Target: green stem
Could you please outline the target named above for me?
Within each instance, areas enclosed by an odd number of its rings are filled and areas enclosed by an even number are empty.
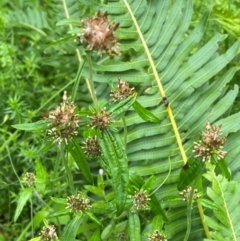
[[[126,116],[122,115],[122,119],[124,131],[124,144],[126,150],[127,147],[127,130],[125,117]]]
[[[191,230],[191,217],[192,203],[194,191],[195,186],[197,182],[198,176],[193,183],[191,187],[191,190],[188,202],[187,209],[187,229],[184,239],[184,241],[187,241],[189,237]]]
[[[95,91],[93,80],[92,62],[90,53],[87,53],[87,58],[89,69],[89,80],[86,81],[87,84],[95,107],[95,109],[99,109],[97,108],[98,106],[97,97]]]
[[[64,164],[68,179],[68,183],[71,191],[74,195],[75,191],[74,193],[73,179],[72,174],[68,164],[68,160],[65,154],[66,146],[64,142],[62,142],[60,148],[61,159],[63,160]]]
[[[202,223],[204,229],[207,239],[212,239],[210,233],[208,226],[205,224],[204,219],[204,211],[202,205],[199,203],[197,204],[198,208]]]

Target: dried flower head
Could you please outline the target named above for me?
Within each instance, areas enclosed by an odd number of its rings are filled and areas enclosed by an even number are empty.
[[[110,57],[112,54],[121,55],[121,54],[118,47],[118,40],[114,35],[114,31],[119,27],[119,23],[115,24],[111,24],[108,19],[108,14],[106,11],[102,16],[99,10],[98,13],[92,18],[87,18],[86,20],[82,20],[82,24],[83,30],[84,33],[79,35],[81,44],[85,46],[90,50],[97,50],[98,54],[101,56],[102,54],[102,50],[105,50]]]
[[[56,233],[56,229],[54,225],[47,225],[49,226],[44,226],[41,231],[40,234],[39,234],[42,241],[52,241],[57,239],[58,238]]]
[[[36,178],[35,174],[27,172],[26,172],[24,177],[24,181],[28,187],[30,187],[34,186],[34,185]]]
[[[198,142],[194,142],[194,148],[193,152],[197,153],[196,154],[195,157],[202,157],[202,162],[208,161],[210,162],[212,155],[215,154],[218,160],[222,159],[226,154],[227,152],[222,150],[224,144],[226,140],[226,137],[220,137],[221,127],[222,126],[212,127],[209,121],[207,121],[206,125],[205,132],[202,133],[202,138],[203,139]]]
[[[96,127],[100,129],[101,130],[108,130],[109,128],[109,124],[113,122],[113,120],[111,120],[110,115],[111,117],[111,113],[107,113],[106,110],[106,108],[104,108],[99,112],[101,113],[97,113],[95,112],[92,117],[91,115],[90,117],[92,120],[90,124],[90,126],[94,128]]]
[[[79,120],[78,114],[74,114],[76,107],[72,102],[69,103],[67,99],[67,93],[65,90],[63,96],[63,101],[55,110],[51,111],[46,119],[50,120],[49,126],[51,127],[47,132],[49,136],[51,136],[54,142],[58,142],[59,144],[63,141],[67,144],[70,139],[74,136],[76,136],[78,132],[77,131]]]
[[[69,197],[67,197],[67,203],[68,203],[66,208],[70,209],[71,212],[80,213],[80,214],[86,210],[90,209],[91,208],[90,201],[88,198],[84,198],[79,194],[77,195],[73,195]]]
[[[123,230],[121,233],[120,232],[118,236],[119,240],[126,241],[127,240],[127,236],[125,232]]]
[[[179,195],[181,195],[184,201],[188,201],[189,200],[192,189],[192,188],[191,186],[187,186],[182,192],[179,192]],[[198,190],[196,189],[194,189],[193,194],[193,195],[192,199],[195,200],[199,198]]]
[[[135,191],[135,195],[131,198],[133,198],[133,206],[134,204],[133,212],[136,208],[137,210],[146,209],[148,206],[148,201],[151,200],[145,190],[141,190],[138,192]]]
[[[156,230],[152,233],[154,234],[149,235],[148,239],[150,240],[148,241],[167,241],[167,239],[165,234],[161,233],[157,230]]]
[[[85,143],[84,142],[85,146],[83,148],[84,150],[84,154],[85,152],[87,156],[99,156],[101,155],[101,151],[97,138],[97,136],[93,136],[95,137],[88,137]]]
[[[110,95],[111,99],[110,100],[114,102],[120,101],[125,99],[134,94],[135,90],[134,88],[130,88],[128,83],[123,81],[119,76],[118,78],[118,85],[116,89],[111,90],[111,94]]]

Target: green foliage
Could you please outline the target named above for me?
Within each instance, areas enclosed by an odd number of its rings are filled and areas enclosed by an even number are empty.
[[[167,235],[167,240],[237,240],[239,235],[237,228],[239,185],[239,166],[240,110],[237,102],[239,95],[238,71],[239,67],[238,56],[240,47],[239,32],[239,1],[212,1],[210,9],[200,1],[182,0],[109,0],[47,1],[2,1],[0,13],[0,62],[1,66],[0,85],[2,96],[1,109],[1,152],[0,188],[2,197],[0,202],[1,240],[39,240],[38,235],[45,222],[56,225],[59,240],[103,240],[114,241],[119,240],[144,241],[156,231]],[[102,57],[86,48],[79,40],[85,31],[80,20],[95,16],[96,11],[107,12],[111,23],[121,23],[114,33],[118,39],[121,56],[108,56],[103,50]],[[223,160],[215,160],[217,168],[207,167],[200,158],[196,159],[192,151],[195,142],[199,139],[208,119],[214,126],[220,125],[227,139],[224,149],[227,153]],[[60,120],[69,127],[74,113],[80,118],[73,139],[53,142],[48,136],[61,116],[67,117]],[[79,193],[90,200],[91,208],[79,215],[66,210],[67,197]],[[116,86],[119,77],[137,91],[119,102],[110,101],[111,85]],[[187,186],[198,188],[200,197],[195,203],[193,190],[189,200],[183,201],[179,194]],[[88,137],[95,137],[99,145],[89,147],[99,148],[101,155],[90,155],[85,145]],[[36,174],[35,187],[23,188],[22,177],[28,171]],[[69,99],[59,104],[64,91],[68,93]],[[143,193],[143,200],[134,199],[138,193]],[[65,106],[73,106],[70,99],[77,107],[69,110]],[[59,130],[58,135],[67,134]],[[213,185],[202,178],[202,174]]]
[[[213,167],[212,169],[203,176],[208,179],[212,183],[212,187],[207,187],[207,194],[217,207],[218,208],[213,210],[214,218],[206,216],[204,220],[208,226],[212,229],[211,236],[216,240],[238,240],[240,236],[238,225],[239,221],[239,214],[240,210],[239,205],[239,201],[240,187],[238,182],[232,181],[228,182],[224,177],[220,175],[216,176],[214,172]]]

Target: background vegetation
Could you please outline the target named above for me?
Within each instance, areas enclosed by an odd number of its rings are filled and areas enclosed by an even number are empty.
[[[239,81],[239,70],[240,0],[188,1],[161,1],[99,1],[15,0],[11,1],[3,0],[0,4],[0,64],[1,68],[0,81],[1,104],[0,189],[0,240],[29,240],[37,237],[46,222],[56,225],[59,240],[146,240],[156,230],[165,233],[168,240],[185,240],[187,231],[191,227],[189,240],[240,240],[239,230],[237,230],[238,218],[233,213],[239,214],[239,166],[238,161],[240,153],[239,138],[240,95],[238,91]],[[106,106],[116,112],[117,107],[107,105],[111,87],[117,85],[119,75],[138,91],[137,101],[146,108],[143,112],[148,115],[147,109],[160,119],[160,123],[150,122],[150,115],[143,120],[132,106],[128,111],[122,109],[124,105],[120,105],[121,115],[117,115],[111,130],[114,136],[118,150],[125,149],[120,145],[127,145],[126,151],[121,150],[128,159],[129,174],[126,193],[126,203],[120,203],[116,212],[116,197],[122,190],[117,190],[112,167],[95,158],[91,158],[87,161],[91,175],[83,167],[74,153],[71,145],[68,149],[49,140],[43,125],[38,128],[34,125],[16,128],[12,126],[19,124],[34,123],[43,119],[46,113],[56,108],[62,101],[63,90],[72,97],[76,91],[75,103],[78,107],[77,112],[82,120],[77,138],[81,154],[81,160],[86,158],[81,149],[88,135],[97,134],[102,141],[101,147],[107,146],[99,133],[92,133],[89,129],[87,116],[98,110],[94,104],[85,79],[90,79],[92,75],[99,108]],[[153,61],[168,97],[187,158],[191,167],[195,162],[192,153],[193,141],[198,141],[207,121],[223,126],[223,134],[229,137],[224,147],[228,153],[225,160],[232,175],[231,179],[226,168],[223,174],[219,167],[208,166],[209,173],[204,167],[205,178],[199,177],[195,184],[201,192],[202,201],[194,205],[191,215],[191,201],[185,203],[179,195],[179,175],[185,163],[184,158],[179,151],[175,133],[165,107],[148,57],[139,36],[141,32],[150,50],[156,48],[160,52],[152,55]],[[123,55],[110,58],[104,53],[102,59],[95,53],[89,54],[79,43],[76,33],[80,31],[78,20],[94,15],[99,10],[103,12],[108,11],[111,22],[120,22],[120,26],[116,33],[120,43],[119,48]],[[91,200],[92,207],[85,216],[77,216],[66,209],[66,198],[79,192]],[[146,190],[151,200],[147,209],[132,213],[132,196],[141,189]],[[35,188],[24,187],[24,177],[27,171],[36,174]],[[128,2],[131,10],[137,9],[133,17],[142,28],[137,31],[126,5]],[[199,34],[199,38],[193,39],[188,48],[187,40],[191,33]],[[157,22],[160,10],[167,13],[161,24]],[[158,24],[160,33],[153,31],[154,22]],[[80,74],[83,62],[91,55],[92,60],[86,62]],[[200,205],[204,210],[205,218],[200,215]],[[62,161],[67,155],[68,161],[67,167]],[[195,168],[188,176],[197,176]],[[108,151],[104,151],[105,157],[112,158]],[[105,171],[103,176],[98,173],[101,167]],[[183,10],[178,12],[174,16],[174,8]],[[164,32],[167,25],[171,30]],[[179,45],[186,53],[180,52]],[[148,29],[155,33],[149,35]],[[204,49],[208,42],[210,47]],[[71,21],[65,21],[70,17]]]

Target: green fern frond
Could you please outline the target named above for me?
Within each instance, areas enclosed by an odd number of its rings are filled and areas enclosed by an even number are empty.
[[[211,235],[215,240],[224,241],[222,240],[236,241],[240,239],[240,231],[239,227],[240,215],[240,202],[239,198],[240,194],[240,187],[238,182],[232,181],[228,182],[224,177],[220,175],[216,176],[213,170],[211,170],[203,176],[208,179],[212,184],[212,188],[207,188],[207,193],[211,200],[218,206],[218,210],[213,210],[214,218],[207,216],[205,217],[205,221],[212,231],[211,230]]]

